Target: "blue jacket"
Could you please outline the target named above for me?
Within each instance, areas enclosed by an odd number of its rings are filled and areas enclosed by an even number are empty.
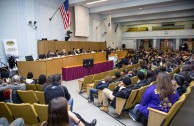
[[[96,89],[104,90],[103,89],[108,87],[110,83],[105,82],[107,83],[102,83],[102,81],[101,81],[97,84]]]

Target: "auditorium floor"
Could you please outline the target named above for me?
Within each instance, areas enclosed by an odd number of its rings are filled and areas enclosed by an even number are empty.
[[[69,92],[74,100],[74,104],[73,111],[78,113],[85,119],[89,122],[91,122],[94,118],[97,119],[97,125],[95,126],[124,126],[122,125],[131,126],[143,126],[140,123],[134,122],[128,117],[120,120],[122,121],[120,122],[106,113],[101,111],[100,110],[100,109],[91,103],[87,103],[89,102],[83,97],[79,94],[78,93],[78,82],[77,80],[73,80],[71,81],[63,81],[62,84],[66,86],[68,88]]]

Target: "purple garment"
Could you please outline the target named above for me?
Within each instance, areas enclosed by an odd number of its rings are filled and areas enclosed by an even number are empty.
[[[171,96],[170,96],[164,100],[162,102],[159,98],[159,94],[157,94],[155,88],[156,90],[156,85],[153,85],[149,87],[145,92],[141,100],[141,102],[139,106],[137,108],[141,113],[147,117],[148,117],[148,112],[149,114],[148,108],[147,110],[148,107],[156,109],[167,113],[174,103],[178,100],[179,96],[176,90]]]

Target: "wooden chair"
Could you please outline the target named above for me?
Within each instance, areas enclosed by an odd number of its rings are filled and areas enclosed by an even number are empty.
[[[95,80],[101,80],[101,73],[97,73],[99,74],[94,74],[93,77],[92,81],[94,84]]]
[[[112,70],[110,70],[109,73],[110,76],[115,76],[115,72],[118,70],[114,69]]]
[[[120,82],[119,80],[119,82],[110,84],[108,87],[109,90],[113,91],[115,88]]]
[[[36,84],[26,84],[26,90],[30,90],[37,91],[37,89]]]
[[[37,84],[36,83],[37,91],[44,91],[42,89],[43,85]]]
[[[109,75],[109,71],[105,71],[107,72],[102,72],[101,75],[101,79],[103,79],[107,76]]]
[[[28,103],[19,104],[7,103],[8,108],[9,108],[12,113],[15,119],[16,118],[23,118],[25,122],[26,125],[31,125],[35,124],[38,125],[39,123],[38,116],[33,106],[34,105],[32,105]]]
[[[138,91],[138,89],[135,89],[134,91],[133,89],[128,99],[124,99],[119,97],[116,97],[116,113],[120,116],[121,113],[123,109],[127,109],[131,108],[136,104],[134,102],[136,98]]]
[[[8,121],[11,122],[14,120],[13,116],[10,110],[7,106],[6,103],[2,102],[0,102],[0,118],[3,117],[7,118]]]
[[[34,103],[33,105],[35,109],[40,120],[40,124],[41,123],[45,121],[47,121],[48,117],[48,105],[46,105]]]
[[[93,79],[93,75],[87,75],[89,76],[85,76],[84,79],[85,80],[78,80],[80,93],[83,91],[81,90],[86,90],[87,86],[87,84],[91,84]]]
[[[17,90],[17,92],[19,96],[24,103],[28,103],[33,104],[34,103],[38,103],[38,100],[34,92],[35,91],[29,90],[27,91]]]
[[[182,95],[179,100],[175,103],[169,111],[168,113],[163,112],[152,108],[148,108],[149,112],[148,121],[148,126],[167,126],[177,112],[183,103],[186,97],[184,96],[186,95]]]
[[[45,99],[44,92],[40,91],[36,91],[34,92],[40,104],[45,104]]]
[[[144,89],[145,91],[147,87],[145,86],[144,86],[138,89],[138,91],[137,96],[134,102],[136,103],[134,104],[140,103],[141,100],[144,92]]]
[[[123,72],[123,69],[125,68],[119,68],[117,71],[121,72],[119,73]]]
[[[131,78],[131,84],[136,84],[138,80],[138,77],[136,76],[132,77]]]

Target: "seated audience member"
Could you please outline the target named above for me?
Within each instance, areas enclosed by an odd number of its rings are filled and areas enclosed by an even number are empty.
[[[67,55],[66,52],[65,48],[64,50],[63,48],[62,51],[60,55]]]
[[[47,86],[44,91],[45,99],[46,104],[47,104],[54,98],[60,97],[64,97],[68,100],[68,104],[72,105],[71,106],[71,111],[73,108],[73,100],[70,95],[66,87],[61,85],[61,75],[57,74],[53,76],[53,80],[52,84]]]
[[[1,78],[3,83],[7,83],[7,84],[11,82],[11,79],[9,77],[9,71],[5,71],[1,72]]]
[[[180,67],[180,71],[179,74],[183,76],[185,80],[185,83],[186,87],[190,84],[191,80],[192,80],[190,76],[191,73],[188,71],[190,71],[190,67],[189,64],[183,64],[181,68]]]
[[[53,80],[53,75],[49,75],[51,76],[48,76],[46,83],[43,85],[42,90],[44,91],[47,86],[52,84]]]
[[[10,84],[12,89],[11,94],[11,96],[10,101],[14,103],[22,103],[22,101],[17,93],[17,90],[26,90],[26,85],[23,83],[21,83],[20,78],[20,76],[16,75],[15,74],[12,78],[12,84]]]
[[[103,90],[103,89],[108,87],[112,80],[113,79],[109,76],[106,76],[104,80],[99,82],[96,87],[97,88],[92,88],[90,89],[90,93],[88,101],[90,102],[94,102],[94,96],[92,95],[97,94],[98,94],[98,90]]]
[[[54,54],[54,55],[56,58],[59,54],[59,50],[56,50]]]
[[[139,71],[143,72],[146,76],[147,73],[147,69],[148,69],[146,65],[144,64],[143,63],[140,67],[140,70]]]
[[[40,75],[38,80],[38,84],[43,85],[46,83],[46,76],[42,74],[43,75]]]
[[[55,55],[50,49],[47,54],[47,58],[50,58],[55,56]]]
[[[108,99],[110,99],[112,101],[111,104],[112,107],[115,108],[116,102],[116,97],[120,97],[126,99],[128,98],[131,92],[134,88],[135,87],[131,87],[132,85],[131,86],[131,81],[129,77],[124,77],[122,82],[113,90],[115,91],[108,90],[110,89],[105,88],[102,93],[103,105],[100,109],[103,111],[107,112],[108,110]]]
[[[118,68],[122,68],[122,65],[128,65],[128,57],[126,55],[124,59],[123,57],[120,62],[116,65]]]
[[[48,106],[48,117],[47,121],[45,121],[40,125],[43,126],[95,126],[97,121],[95,118],[91,123],[86,122],[79,114],[68,111],[68,107],[67,100],[63,97],[60,97],[52,99]]]
[[[160,111],[165,112],[167,113],[174,103],[178,100],[179,96],[177,91],[175,90],[171,81],[171,78],[169,74],[165,72],[160,72],[157,77],[157,83],[149,87],[148,88],[145,92],[141,100],[141,103],[135,106],[134,110],[130,110],[129,113],[130,117],[135,121],[139,121],[143,123],[144,126],[146,126],[147,125],[148,115],[149,114],[148,107],[156,109]]]
[[[24,121],[22,118],[18,118],[14,120],[10,125],[8,121],[5,117],[1,117],[0,120],[0,126],[25,126]]]
[[[166,67],[166,71],[169,73],[173,71],[172,67],[171,69],[170,67],[170,63],[167,62],[167,64],[166,62],[164,66]]]
[[[181,75],[175,75],[174,80],[175,78],[176,83],[175,87],[180,97],[183,93],[187,92],[186,91],[186,87],[184,85],[184,81],[185,83],[184,77]]]
[[[139,71],[137,74],[138,79],[139,79],[137,83],[133,85],[137,88],[141,88],[139,87],[146,86],[148,84],[145,78],[145,74],[143,72]]]
[[[121,72],[122,77],[130,77],[129,70],[126,68],[124,68],[122,74]]]
[[[149,70],[148,72],[147,70],[146,83],[149,84],[153,81],[153,72]]]
[[[113,79],[112,83],[116,83],[122,79],[121,76],[120,72],[116,71],[118,72],[115,72],[115,76],[113,76],[114,80]]]
[[[138,72],[137,68],[133,68],[131,72],[129,72],[128,77],[132,77],[136,76]]]
[[[33,73],[32,72],[28,72],[26,81],[24,82],[27,84],[35,84],[36,82],[37,81],[33,80]]]

